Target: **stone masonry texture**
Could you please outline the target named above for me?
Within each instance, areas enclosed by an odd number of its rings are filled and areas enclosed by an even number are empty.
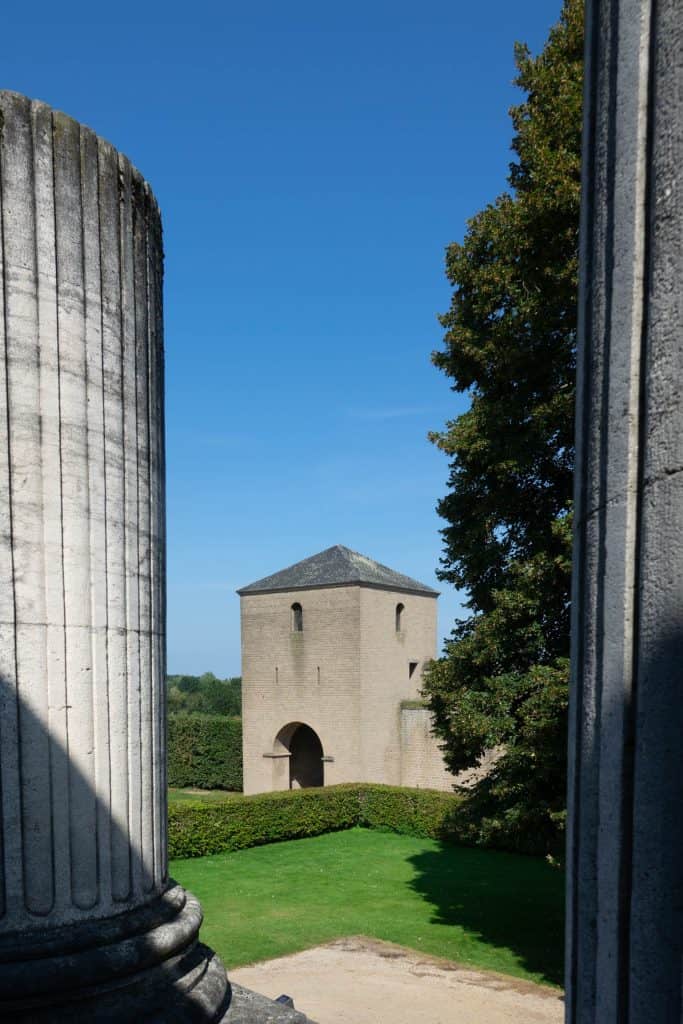
[[[458,779],[447,770],[443,757],[432,731],[432,714],[427,708],[406,707],[401,709],[401,719],[400,724],[401,774],[400,785],[409,787],[440,789],[450,791]]]
[[[0,673],[0,1019],[17,1024],[57,1024],[62,1021],[211,1021],[224,1014],[227,985],[221,962],[196,941],[202,917],[198,902],[169,880],[167,872],[165,734],[165,535],[161,222],[152,191],[128,160],[95,134],[68,117],[14,93],[0,92]]]
[[[569,766],[567,1013],[568,1024],[648,1024],[683,1019],[683,773],[680,766],[683,731],[683,231],[683,10],[678,0],[588,0],[587,11],[586,75],[577,394],[577,459]]]
[[[164,567],[163,366],[161,323],[161,230],[157,206],[146,183],[111,146],[69,118],[18,96],[4,93],[1,151],[0,331],[2,335],[0,445],[0,603],[0,682],[3,702],[1,747],[3,848],[0,864],[0,928],[29,927],[105,915],[152,899],[166,884],[164,761]]]
[[[316,1024],[311,1019],[297,1010],[276,1002],[241,986],[232,985],[232,997],[230,1007],[221,1024]]]

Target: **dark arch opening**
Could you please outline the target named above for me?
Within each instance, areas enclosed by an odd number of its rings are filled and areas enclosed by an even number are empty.
[[[324,785],[324,775],[323,750],[321,742],[315,731],[305,724],[299,724],[294,731],[289,742],[290,758],[289,762],[290,770],[290,789],[299,788],[320,787]]]
[[[400,603],[396,605],[395,614],[395,632],[401,632],[402,628],[402,620],[404,609],[404,605]]]
[[[292,623],[292,631],[297,632],[303,632],[303,610],[301,604],[296,602],[291,605]]]

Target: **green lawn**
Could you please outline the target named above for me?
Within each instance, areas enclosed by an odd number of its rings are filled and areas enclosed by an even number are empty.
[[[480,968],[499,971],[527,979],[559,985],[562,980],[563,874],[542,860],[444,844],[435,841],[357,828],[352,830],[207,857],[172,861],[171,874],[200,898],[206,916],[201,936],[232,967],[290,953],[342,936],[360,934],[389,941]]]
[[[173,803],[190,802],[207,802],[212,803],[243,798],[242,794],[238,793],[219,790],[203,790],[181,789],[168,787],[168,800],[169,804]]]

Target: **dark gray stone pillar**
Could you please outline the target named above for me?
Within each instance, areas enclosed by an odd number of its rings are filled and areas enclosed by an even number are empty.
[[[221,963],[196,941],[202,914],[198,902],[169,880],[167,873],[165,741],[165,537],[161,223],[152,191],[126,158],[74,120],[19,95],[0,91],[0,1016],[3,1021],[211,1021],[224,1012],[227,983]]]
[[[567,1021],[573,1024],[671,1024],[682,1020],[683,944],[683,5],[680,0],[588,0],[579,350],[572,696],[571,701],[568,866]]]

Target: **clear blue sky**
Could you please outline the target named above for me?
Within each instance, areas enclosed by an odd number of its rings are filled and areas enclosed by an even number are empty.
[[[429,360],[442,335],[435,315],[449,306],[449,289],[443,274],[444,247],[463,236],[466,220],[505,187],[511,133],[507,109],[519,96],[513,86],[513,42],[522,39],[538,52],[559,12],[560,0],[449,0],[344,0],[227,0],[176,5],[166,2],[7,4],[0,42],[1,85],[44,100],[92,127],[130,157],[152,184],[164,217],[166,266],[169,671],[239,674],[239,604],[234,589],[338,542],[440,588],[440,636],[446,636],[460,607],[457,593],[434,579],[442,545],[434,503],[444,494],[448,460],[425,439],[465,407]]]

